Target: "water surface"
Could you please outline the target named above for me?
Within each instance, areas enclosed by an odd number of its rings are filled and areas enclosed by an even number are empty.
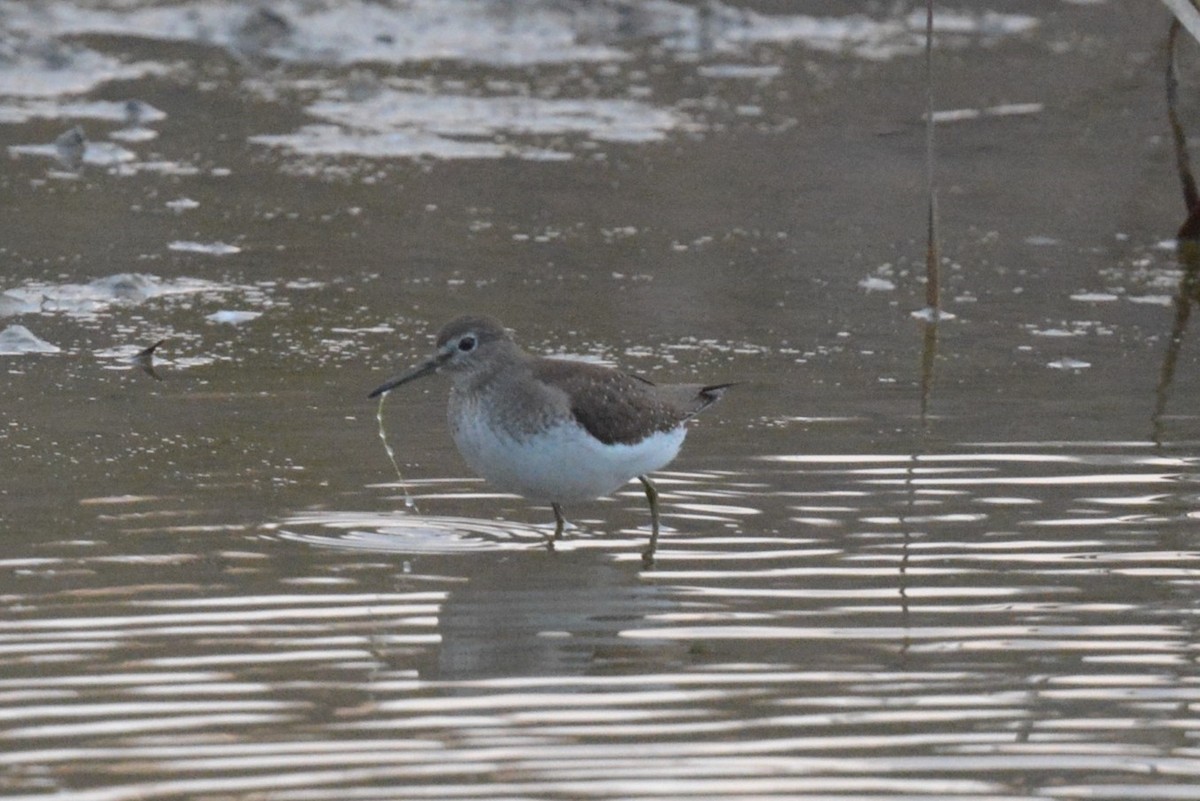
[[[937,95],[946,320],[933,336],[912,314],[925,302],[921,10],[863,3],[460,3],[276,3],[250,9],[195,2],[0,2],[0,232],[0,400],[8,413],[0,433],[0,790],[7,798],[534,799],[1190,799],[1200,796],[1196,613],[1200,484],[1197,351],[1190,327],[1197,264],[1170,239],[1184,217],[1161,96],[1165,13],[1157,2],[970,3],[940,11]],[[380,442],[371,388],[422,356],[441,323],[465,311],[499,315],[532,351],[597,358],[660,380],[743,382],[699,419],[680,458],[659,477],[665,527],[653,569],[641,565],[650,521],[639,486],[569,509],[569,539],[548,552],[551,511],[496,492],[467,473],[444,428],[445,385],[433,379],[392,394],[381,409],[399,476]],[[1182,81],[1200,86],[1192,52],[1181,49]],[[75,153],[59,138],[79,124],[87,145]],[[1184,124],[1200,119],[1185,92]]]

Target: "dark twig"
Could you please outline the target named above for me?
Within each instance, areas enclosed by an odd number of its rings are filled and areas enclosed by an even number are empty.
[[[933,0],[927,0],[925,56],[926,86],[926,169],[928,202],[927,217],[926,288],[926,303],[932,322],[936,324],[940,310],[940,258],[937,225],[937,198],[935,182],[935,129],[932,52],[933,44]]]
[[[1175,48],[1182,25],[1177,18],[1173,18],[1168,35],[1165,81],[1166,87],[1167,115],[1174,145],[1177,169],[1181,185],[1188,217],[1178,231],[1177,238],[1192,240],[1200,238],[1200,197],[1192,170],[1187,145],[1187,138],[1179,118],[1178,109],[1178,81],[1175,68]]]

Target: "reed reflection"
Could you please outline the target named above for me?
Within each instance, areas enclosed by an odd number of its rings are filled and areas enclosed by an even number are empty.
[[[1155,405],[1151,418],[1151,440],[1160,447],[1164,438],[1164,419],[1180,354],[1194,304],[1200,301],[1200,193],[1192,170],[1186,135],[1178,111],[1178,81],[1175,63],[1177,42],[1182,26],[1177,18],[1173,18],[1168,32],[1166,44],[1167,53],[1165,79],[1167,114],[1186,213],[1186,217],[1177,232],[1177,258],[1182,271],[1180,282],[1173,300],[1175,312],[1155,391]]]
[[[1193,308],[1200,300],[1200,241],[1181,239],[1177,247],[1177,257],[1183,273],[1173,299],[1174,315],[1155,390],[1155,404],[1151,417],[1151,438],[1155,445],[1163,446],[1165,437],[1165,418],[1178,363]]]

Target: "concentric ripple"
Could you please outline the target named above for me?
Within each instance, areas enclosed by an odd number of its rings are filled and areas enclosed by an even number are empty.
[[[526,526],[464,517],[434,516],[405,513],[374,514],[361,512],[310,512],[290,517],[271,527],[279,538],[327,548],[374,551],[385,553],[446,553],[492,552],[509,549],[523,550],[546,542],[546,532]]]

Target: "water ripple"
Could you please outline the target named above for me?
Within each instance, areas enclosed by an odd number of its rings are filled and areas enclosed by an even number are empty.
[[[537,529],[470,518],[408,514],[379,514],[348,512],[315,512],[291,517],[281,522],[275,534],[278,538],[331,548],[368,550],[397,553],[430,553],[487,552],[513,548],[527,549],[532,545],[545,545],[546,533]],[[316,528],[309,533],[303,529]]]
[[[128,514],[93,500],[100,530],[0,561],[11,591],[0,631],[0,740],[10,745],[0,756],[18,798],[54,792],[71,801],[259,794],[297,800],[393,797],[398,785],[406,798],[551,797],[633,798],[740,797],[966,799],[1075,798],[1131,787],[1128,797],[1161,798],[1200,779],[1189,741],[1200,690],[1189,677],[1197,649],[1191,602],[1200,569],[1187,524],[1196,505],[1194,461],[1138,448],[1057,446],[1025,451],[1009,447],[925,457],[873,453],[772,459],[738,471],[667,475],[662,496],[665,525],[655,569],[644,570],[638,555],[647,535],[644,502],[633,490],[581,514],[558,550],[544,548],[549,527],[490,520],[528,505],[457,478],[416,482],[422,503],[457,515],[319,510],[292,514],[264,526],[180,527],[150,512],[172,500],[144,496]],[[168,551],[111,549],[106,530],[126,549],[154,543],[154,526],[176,539]],[[138,581],[109,587],[96,577],[115,569]],[[241,538],[218,549],[190,548],[214,536]],[[796,514],[822,517],[822,526],[794,520]]]

